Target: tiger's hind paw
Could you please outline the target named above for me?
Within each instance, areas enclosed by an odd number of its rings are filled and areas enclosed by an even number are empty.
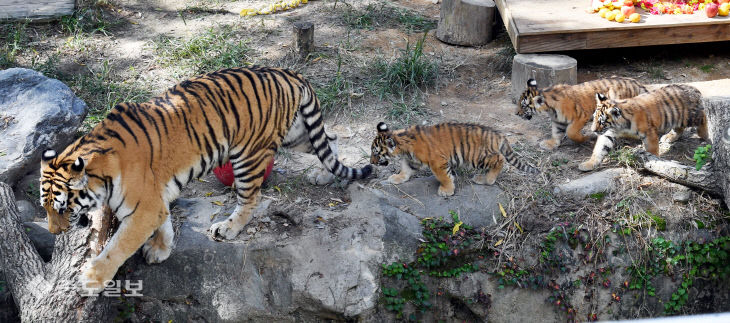
[[[145,259],[148,264],[160,263],[169,258],[172,248],[163,246],[154,245],[150,240],[143,245],[143,254]]]
[[[548,139],[540,142],[539,147],[545,150],[554,150],[559,144],[553,139]]]
[[[308,181],[313,185],[326,185],[334,182],[336,178],[334,174],[323,168],[316,168],[308,173],[307,176]]]

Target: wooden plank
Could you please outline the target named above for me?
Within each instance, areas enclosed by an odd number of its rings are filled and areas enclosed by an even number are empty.
[[[519,52],[519,34],[516,26],[514,22],[508,5],[506,0],[495,0],[497,7],[506,29],[509,35],[516,52]]]
[[[608,21],[586,11],[589,1],[561,0],[495,0],[513,45],[518,53],[529,53],[570,50],[642,46],[670,44],[709,42],[730,40],[730,17],[707,18],[703,11],[690,15],[651,15],[641,10],[637,10],[642,16],[641,23],[619,23]]]
[[[65,15],[69,15],[73,13],[75,5],[75,0],[0,0],[0,19],[4,20],[9,19],[44,19],[54,17],[59,17]]]

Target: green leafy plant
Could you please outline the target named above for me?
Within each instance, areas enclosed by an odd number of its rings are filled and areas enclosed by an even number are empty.
[[[705,146],[701,146],[697,147],[694,153],[693,159],[696,161],[696,170],[700,170],[707,162],[711,160],[712,151],[711,150],[711,146],[712,145],[708,144]]]
[[[374,70],[381,78],[374,80],[374,92],[382,98],[387,93],[396,94],[415,89],[422,86],[432,85],[437,77],[438,65],[429,58],[423,53],[427,31],[423,35],[414,45],[408,40],[405,48],[397,58],[391,62],[386,62],[381,59],[377,59],[374,64]]]

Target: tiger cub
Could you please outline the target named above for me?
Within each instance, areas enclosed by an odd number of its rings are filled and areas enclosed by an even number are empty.
[[[698,134],[702,139],[708,140],[707,120],[702,106],[700,90],[688,85],[669,85],[629,99],[618,99],[614,91],[609,91],[607,96],[601,93],[594,95],[598,107],[595,111],[591,128],[594,132],[607,131],[598,138],[591,157],[588,161],[580,164],[579,169],[584,171],[593,170],[613,147],[617,136],[642,138],[646,151],[658,156],[659,137],[665,134],[663,141],[674,142],[679,138],[686,127],[697,127]]]
[[[577,143],[582,143],[590,137],[581,134],[581,130],[587,122],[591,120],[595,107],[594,96],[596,92],[606,93],[609,89],[613,89],[620,98],[628,98],[646,92],[646,87],[634,79],[626,78],[607,78],[582,83],[575,85],[559,84],[540,90],[535,79],[527,80],[527,88],[520,97],[516,114],[528,120],[538,111],[544,111],[548,113],[552,122],[552,138],[540,142],[540,147],[547,150],[552,150],[559,146],[567,131],[567,137]]]
[[[40,201],[49,216],[49,232],[59,233],[68,229],[70,221],[80,220],[90,210],[107,205],[120,221],[119,227],[101,253],[85,265],[80,280],[85,291],[91,294],[100,292],[122,264],[141,246],[147,263],[157,263],[169,258],[174,234],[170,217],[169,203],[176,199],[184,185],[228,161],[232,162],[237,200],[236,208],[226,220],[213,224],[210,229],[211,236],[231,239],[237,236],[249,221],[258,197],[267,165],[279,147],[289,147],[299,151],[314,153],[325,167],[336,176],[353,179],[365,178],[372,172],[372,166],[356,169],[344,166],[337,159],[333,137],[325,132],[319,102],[311,85],[298,73],[285,69],[258,67],[224,69],[187,80],[174,86],[161,95],[143,103],[120,103],[93,129],[60,152],[48,150],[43,153],[41,162]]]
[[[390,131],[385,123],[381,122],[377,125],[377,134],[372,143],[370,164],[388,166],[388,159],[398,156],[402,156],[400,173],[392,175],[387,179],[390,183],[399,184],[409,180],[415,169],[429,167],[440,183],[438,194],[443,197],[454,195],[454,188],[453,168],[462,165],[467,165],[482,170],[489,170],[486,174],[475,175],[471,180],[478,184],[492,185],[495,181],[502,168],[505,159],[521,171],[533,174],[540,173],[537,169],[525,163],[514,153],[505,137],[501,134],[485,126],[476,124],[456,123],[444,123],[431,126],[412,126],[408,128]]]

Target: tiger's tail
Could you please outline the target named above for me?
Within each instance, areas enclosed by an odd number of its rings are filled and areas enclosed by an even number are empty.
[[[367,165],[360,169],[348,167],[339,162],[336,154],[330,147],[329,142],[331,139],[325,132],[319,102],[312,87],[308,82],[304,81],[301,104],[299,109],[311,144],[316,155],[326,168],[337,177],[352,179],[362,179],[368,177],[372,172],[372,165]]]
[[[499,150],[504,157],[507,161],[509,163],[521,171],[531,174],[539,174],[540,172],[538,169],[528,164],[522,160],[520,156],[515,154],[506,138],[503,138],[500,144]]]

